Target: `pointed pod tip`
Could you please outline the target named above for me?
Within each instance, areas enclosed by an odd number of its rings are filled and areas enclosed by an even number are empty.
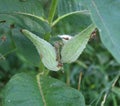
[[[25,32],[25,29],[20,29],[20,32],[23,33]]]
[[[22,33],[28,31],[25,29],[20,29],[20,33],[21,31]]]
[[[23,35],[27,37],[34,43],[33,39],[35,38],[35,34],[34,34],[31,32],[25,29],[20,29],[20,31]]]

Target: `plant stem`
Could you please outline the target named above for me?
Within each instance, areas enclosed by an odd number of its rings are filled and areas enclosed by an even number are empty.
[[[44,64],[43,64],[41,60],[40,63],[39,72],[40,74],[43,73],[41,74],[47,76],[49,74],[49,70],[45,68]]]
[[[57,3],[58,5],[58,0],[52,0],[52,2],[49,14],[48,20],[51,25],[52,22],[56,11]]]
[[[66,83],[69,87],[70,85],[70,65],[69,64],[65,64],[66,74]]]
[[[81,86],[79,85],[81,85],[82,73],[83,72],[80,72],[79,77],[78,85],[78,89],[79,91]]]
[[[45,68],[42,62],[43,61],[40,61],[39,70],[40,73],[44,72]]]

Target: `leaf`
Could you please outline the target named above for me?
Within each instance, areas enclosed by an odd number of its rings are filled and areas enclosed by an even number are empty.
[[[41,5],[39,1],[37,0],[32,1],[34,0],[23,0],[25,2],[22,2],[22,0],[8,0],[10,1],[6,0],[3,0],[5,1],[0,1],[0,15],[2,13],[6,14],[4,13],[19,13],[17,12],[27,13],[39,16],[44,16],[44,13]]]
[[[13,38],[13,40],[15,44],[17,52],[22,59],[23,60],[27,61],[28,62],[33,64],[31,65],[39,66],[39,62],[40,62],[39,56],[36,50],[31,42],[20,33],[20,29],[27,29],[41,36],[42,38],[47,32],[48,34],[51,30],[51,29],[47,21],[42,18],[44,15],[44,14],[40,1],[36,0],[32,1],[34,0],[3,0],[5,1],[0,1],[0,20],[1,20],[5,21],[5,24],[7,24],[7,27],[4,27],[4,29],[12,30],[12,32],[11,34]],[[11,29],[11,26],[15,26],[13,27]],[[5,46],[1,47],[4,48],[5,48]],[[7,5],[7,9],[6,7]],[[11,40],[10,38],[9,40]],[[0,21],[1,22],[3,21]]]
[[[59,21],[55,26],[53,30],[57,35],[59,34],[63,34],[74,35],[80,32],[86,28],[91,24],[92,24],[92,22],[90,18],[90,15],[89,14],[79,13],[75,13],[77,14],[72,14],[63,18],[64,19],[59,20]]]
[[[54,19],[53,26],[61,20],[66,17],[70,15],[79,14],[85,14],[85,15],[89,14],[89,12],[86,8],[82,7],[84,6],[82,5],[80,0],[59,0],[58,5],[57,11],[58,17],[55,21]]]
[[[86,46],[92,32],[95,28],[95,27],[93,24],[91,25],[84,30],[80,33],[76,35],[74,36],[76,37],[74,37],[67,42],[63,47],[61,52],[62,62],[66,63],[70,63],[76,61],[76,60],[82,52]]]
[[[5,20],[7,23],[16,25],[20,27],[28,29],[37,33],[44,34],[50,31],[49,25],[48,25],[47,21],[42,18],[44,16],[43,12],[44,14],[42,7],[40,3],[40,1],[36,0],[32,1],[34,0],[28,0],[30,1],[26,0],[25,2],[21,2],[21,0],[5,0],[0,2],[0,18],[1,20]],[[8,6],[7,8],[4,6]]]
[[[94,21],[100,32],[100,36],[103,43],[106,47],[111,53],[120,64],[120,37],[120,35],[119,37],[120,33],[120,20],[119,22],[120,16],[119,12],[120,8],[120,1],[118,0],[106,0],[102,1],[98,0],[82,0],[89,9],[91,13],[93,21]]]
[[[55,49],[51,44],[43,39],[42,39],[34,34],[27,30],[24,30],[23,28],[22,32],[25,36],[29,38],[33,43],[35,45],[38,52],[44,65],[50,70],[54,71],[58,71],[61,67],[58,67],[58,63],[59,64],[57,60],[56,59],[57,57]]]
[[[8,29],[8,25],[6,24],[0,24],[0,53],[3,57],[4,56],[13,51],[17,48],[16,47],[13,41],[11,31],[12,30]],[[1,59],[1,55],[0,57]]]
[[[86,10],[87,9],[82,6],[84,5],[82,5],[80,0],[68,0],[70,1],[66,0],[59,0],[58,7],[58,16],[62,16],[66,14],[69,14],[73,12],[78,12],[82,10]]]
[[[36,77],[34,76],[36,75],[25,73],[21,73],[12,77],[12,78],[8,83],[4,91],[4,97],[2,101],[3,106],[85,106],[84,98],[80,92],[72,88],[66,86],[63,82],[59,81],[56,79],[49,77],[41,75]]]

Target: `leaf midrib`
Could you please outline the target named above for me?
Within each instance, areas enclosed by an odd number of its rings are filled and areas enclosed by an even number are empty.
[[[36,77],[39,90],[42,97],[42,98],[44,105],[44,106],[48,106],[46,104],[46,102],[42,88],[40,80],[40,75],[41,73],[36,76]]]
[[[0,12],[0,14],[4,14],[13,15],[21,15],[33,17],[40,20],[48,23],[49,22],[42,17],[37,16],[29,13],[19,12],[12,12],[14,13],[4,12],[5,13]]]
[[[59,21],[66,17],[72,15],[80,13],[78,14],[82,13],[80,14],[89,14],[89,11],[87,10],[82,10],[80,11],[76,11],[64,14],[64,15],[58,17],[52,24],[52,26],[56,25]]]

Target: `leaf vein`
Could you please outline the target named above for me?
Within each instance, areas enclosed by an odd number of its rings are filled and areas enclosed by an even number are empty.
[[[46,102],[43,92],[41,85],[40,78],[40,74],[42,73],[39,74],[35,77],[37,77],[37,82],[40,93],[41,94],[44,105],[44,106],[48,106],[46,104]]]

